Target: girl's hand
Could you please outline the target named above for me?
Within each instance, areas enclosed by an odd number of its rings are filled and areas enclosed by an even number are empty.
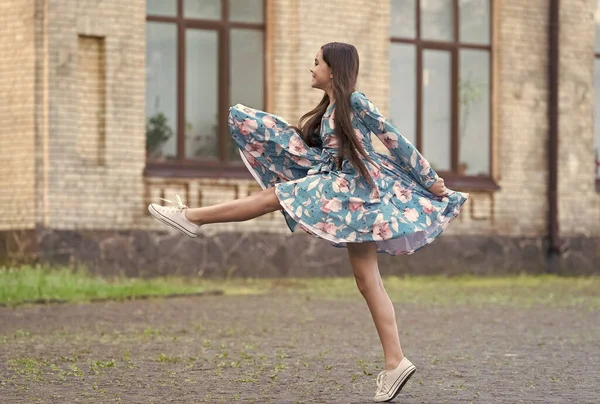
[[[438,178],[436,181],[428,190],[432,193],[438,196],[444,196],[448,194],[448,190],[445,186],[445,184],[443,178]]]

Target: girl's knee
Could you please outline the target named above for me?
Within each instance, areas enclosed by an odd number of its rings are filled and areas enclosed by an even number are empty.
[[[382,287],[381,280],[379,276],[375,276],[374,274],[360,273],[355,272],[354,275],[356,284],[358,289],[362,295],[370,294],[374,291],[376,291]]]
[[[365,295],[368,291],[368,284],[364,280],[359,277],[355,276],[355,281],[358,289],[361,294]]]
[[[376,247],[374,243],[360,243],[350,244],[347,245],[350,259],[356,283],[359,290],[363,295],[375,290],[381,286],[381,280],[379,273],[377,262]]]

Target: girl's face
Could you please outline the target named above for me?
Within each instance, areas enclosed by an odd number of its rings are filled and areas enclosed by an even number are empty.
[[[332,73],[330,68],[327,64],[322,57],[322,49],[317,54],[315,59],[313,68],[311,68],[312,77],[312,81],[311,86],[314,88],[320,89],[325,91],[330,88],[332,81]]]

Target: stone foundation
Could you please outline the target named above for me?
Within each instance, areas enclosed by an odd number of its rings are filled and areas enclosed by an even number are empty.
[[[267,233],[225,233],[191,239],[177,233],[142,231],[81,231],[34,230],[0,232],[0,261],[10,264],[33,263],[60,265],[85,266],[95,273],[109,276],[119,274],[136,277],[172,275],[214,277],[272,277],[347,276],[352,274],[345,249],[334,248],[326,242],[301,233],[285,236]],[[497,275],[521,273],[542,273],[547,270],[545,241],[538,238],[513,238],[494,236],[460,236],[446,235],[413,255],[392,257],[384,254],[378,255],[382,275],[431,275],[435,274],[456,275],[462,274]],[[565,275],[600,274],[600,239],[579,237],[566,240],[568,246],[559,263],[559,273]]]

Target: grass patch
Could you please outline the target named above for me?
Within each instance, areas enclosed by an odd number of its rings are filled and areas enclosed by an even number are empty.
[[[383,279],[385,288],[394,303],[410,303],[426,305],[482,305],[486,304],[519,307],[530,307],[536,305],[545,305],[558,308],[580,308],[586,310],[600,310],[600,277],[564,277],[553,275],[523,275],[495,277],[480,277],[471,275],[457,276],[390,276]],[[227,291],[250,291],[259,292],[278,291],[318,299],[362,299],[357,289],[354,278],[350,277],[329,278],[242,279],[235,279],[224,281],[206,280],[206,287],[221,289]]]
[[[189,280],[156,278],[152,279],[135,279],[120,277],[109,280],[100,277],[92,276],[81,270],[77,271],[67,268],[25,267],[20,268],[6,267],[0,267],[0,304],[11,306],[23,303],[41,301],[66,301],[70,302],[109,299],[122,300],[145,296],[163,296],[173,294],[187,294],[200,293],[206,290],[203,285]]]
[[[437,304],[445,305],[452,304],[490,304],[528,307],[539,304],[557,307],[577,307],[593,309],[600,309],[600,296],[597,292],[600,287],[600,277],[562,277],[551,275],[522,275],[502,277],[480,277],[468,275],[455,277],[437,276],[429,276],[385,277],[384,285],[391,299],[396,303]],[[346,298],[359,297],[353,278],[325,278],[323,279],[297,280],[299,285],[290,287],[301,293],[329,298]]]
[[[495,305],[519,307],[530,307],[536,305],[545,305],[558,308],[580,308],[584,310],[600,310],[600,277],[565,277],[553,275],[522,275],[488,277],[470,275],[456,276],[390,276],[384,278],[384,285],[394,304],[410,303],[426,305]],[[207,288],[224,290],[226,294],[249,293],[262,293],[275,291],[319,299],[363,299],[358,291],[353,277],[337,277],[330,278],[243,279],[219,280],[206,280],[204,284]]]
[[[145,296],[158,296],[201,293],[210,290],[218,290],[228,295],[262,294],[275,291],[314,298],[337,299],[361,299],[353,277],[333,278],[238,279],[221,280],[168,277],[146,279],[117,277],[111,280],[92,276],[83,271],[74,271],[68,268],[24,267],[17,268],[0,267],[0,304],[11,306],[32,301],[58,300],[71,302],[104,299],[122,300]],[[428,276],[384,277],[384,285],[394,303],[437,304],[486,304],[528,307],[539,304],[565,308],[576,307],[593,310],[600,309],[600,277],[563,277],[551,275],[523,275],[499,277],[481,277],[467,275],[458,277]],[[148,335],[155,330],[147,330]]]

